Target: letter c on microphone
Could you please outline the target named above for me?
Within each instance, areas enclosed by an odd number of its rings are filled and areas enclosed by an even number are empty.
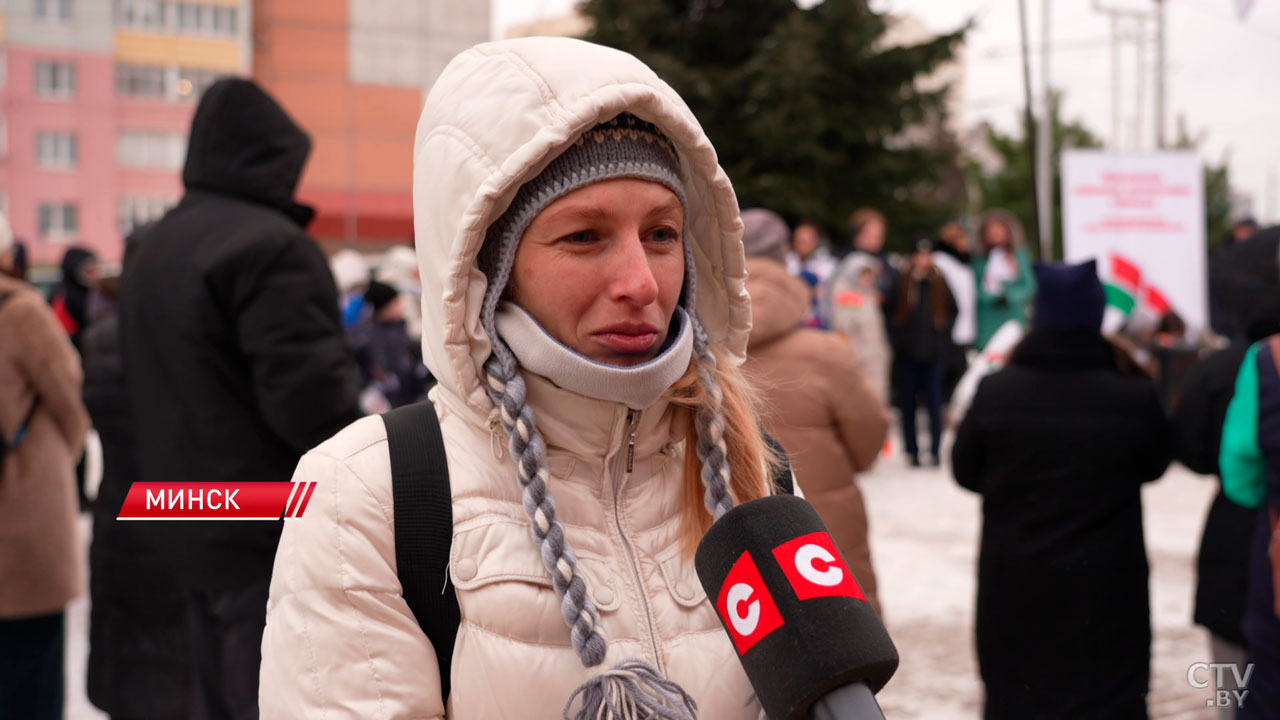
[[[734,564],[724,582],[716,604],[717,611],[725,621],[731,637],[740,654],[746,653],[761,640],[784,624],[781,614],[749,552],[743,552]]]
[[[751,636],[758,626],[760,618],[760,601],[750,599],[756,590],[746,583],[737,583],[730,588],[728,594],[728,618],[735,631],[741,636]],[[739,612],[743,604],[747,604],[747,610],[744,615]]]
[[[798,599],[803,601],[823,597],[847,597],[865,601],[865,596],[851,573],[844,565],[830,535],[825,532],[814,532],[793,539],[773,549],[773,555],[786,576]]]

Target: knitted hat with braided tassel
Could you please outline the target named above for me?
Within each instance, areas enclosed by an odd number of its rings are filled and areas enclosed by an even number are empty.
[[[478,262],[488,281],[480,319],[494,349],[485,366],[489,394],[500,411],[501,422],[510,438],[510,450],[517,465],[517,477],[545,567],[550,572],[575,651],[587,668],[603,664],[608,648],[599,628],[599,618],[548,489],[550,474],[545,461],[545,444],[536,426],[534,410],[527,404],[527,389],[515,355],[496,329],[495,314],[510,279],[519,240],[538,213],[557,198],[592,183],[615,178],[637,178],[660,183],[674,192],[687,209],[685,189],[675,148],[656,126],[625,113],[590,129],[518,191],[508,210],[489,227]],[[563,715],[581,720],[690,720],[696,716],[696,703],[685,691],[643,660],[629,659],[591,679],[570,696]],[[732,507],[721,390],[713,374],[716,362],[710,350],[708,335],[696,316],[696,276],[692,244],[686,240],[683,303],[692,325],[695,355],[699,360],[699,380],[709,401],[694,413],[707,506],[716,520]],[[580,698],[583,706],[571,717],[571,705]]]

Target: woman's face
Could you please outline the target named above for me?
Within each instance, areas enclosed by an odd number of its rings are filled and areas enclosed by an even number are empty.
[[[817,229],[811,225],[807,224],[802,224],[793,231],[792,244],[793,250],[803,259],[807,259],[818,248],[820,241],[819,235]]]
[[[861,229],[854,241],[855,248],[862,251],[872,253],[878,253],[883,249],[885,241],[885,225],[879,220],[874,218],[867,221]]]
[[[547,206],[534,219],[520,241],[513,266],[510,293],[512,300],[529,312],[556,340],[596,362],[631,367],[655,358],[663,346],[684,280],[684,209],[674,192],[655,182],[625,178],[597,182],[564,195]]]
[[[991,248],[1000,247],[1008,247],[1010,240],[1009,230],[1003,222],[995,221],[987,223],[984,229],[985,239],[987,246]]]

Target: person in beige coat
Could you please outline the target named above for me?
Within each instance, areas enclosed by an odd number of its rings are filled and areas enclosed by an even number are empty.
[[[880,612],[868,536],[868,518],[855,474],[872,468],[889,431],[890,415],[860,369],[851,346],[832,334],[799,326],[808,310],[808,290],[804,283],[787,272],[785,261],[786,226],[780,217],[768,210],[754,209],[743,212],[748,277],[747,288],[752,299],[753,321],[745,370],[766,396],[765,426],[788,453],[797,483],[823,519],[869,601]]]
[[[444,698],[436,653],[401,594],[395,563],[391,471],[384,422],[376,416],[356,422],[303,457],[294,480],[318,483],[304,517],[286,522],[276,557],[262,651],[260,706],[262,718],[396,718],[468,720],[623,717],[601,704],[605,691],[647,695],[667,708],[666,719],[702,718],[756,720],[761,708],[694,568],[693,550],[712,520],[733,504],[769,494],[769,456],[739,365],[745,357],[751,320],[737,199],[709,141],[685,103],[645,65],[623,52],[565,38],[527,38],[478,45],[455,57],[429,92],[418,126],[414,159],[415,237],[423,290],[423,358],[439,384],[430,393],[444,436],[452,496],[453,540],[447,576],[462,612]]]
[[[14,255],[7,221],[0,217],[0,364],[0,435],[8,446],[0,470],[0,715],[34,719],[61,718],[63,705],[64,609],[83,589],[83,548],[76,528],[77,502],[74,472],[90,422],[81,400],[81,370],[79,358],[53,312],[33,287],[11,276]]]

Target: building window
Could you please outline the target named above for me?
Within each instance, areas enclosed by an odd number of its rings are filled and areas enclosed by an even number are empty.
[[[78,206],[73,203],[65,202],[46,202],[38,204],[38,233],[41,237],[50,238],[63,238],[76,235],[78,231]]]
[[[208,88],[225,74],[217,71],[182,67],[120,64],[116,68],[116,90],[119,95],[132,97],[164,99],[185,101],[198,99]]]
[[[175,31],[179,33],[235,36],[239,21],[238,8],[221,4],[168,0],[115,0],[115,21],[117,25],[152,31]]]
[[[115,0],[114,12],[116,24],[143,30],[161,31],[165,29],[170,3],[163,0]]]
[[[149,196],[123,196],[119,202],[118,225],[121,235],[128,235],[136,227],[159,218],[176,204],[176,200],[172,198]]]
[[[177,95],[181,98],[194,100],[199,98],[215,82],[223,76],[223,72],[186,68],[179,68],[178,75]]]
[[[76,69],[74,64],[70,62],[39,61],[35,65],[35,75],[36,93],[41,96],[70,97],[75,96],[76,86]]]
[[[229,35],[234,35],[236,32],[237,16],[237,10],[233,7],[213,7],[213,29],[215,33]]]
[[[73,19],[73,0],[32,0],[32,15],[34,19],[44,21],[56,20],[64,23]]]
[[[197,32],[199,29],[199,15],[197,3],[183,2],[177,3],[177,15],[178,19],[177,26],[178,30],[184,32]]]
[[[78,161],[78,139],[74,133],[61,131],[42,131],[37,133],[36,155],[37,163],[42,168],[59,168],[63,169],[74,167]]]
[[[182,167],[185,157],[187,138],[184,134],[147,131],[124,131],[118,137],[118,160],[121,166],[148,169],[177,169]]]
[[[119,64],[116,68],[116,88],[118,94],[128,96],[164,98],[166,94],[166,69],[161,66]]]

